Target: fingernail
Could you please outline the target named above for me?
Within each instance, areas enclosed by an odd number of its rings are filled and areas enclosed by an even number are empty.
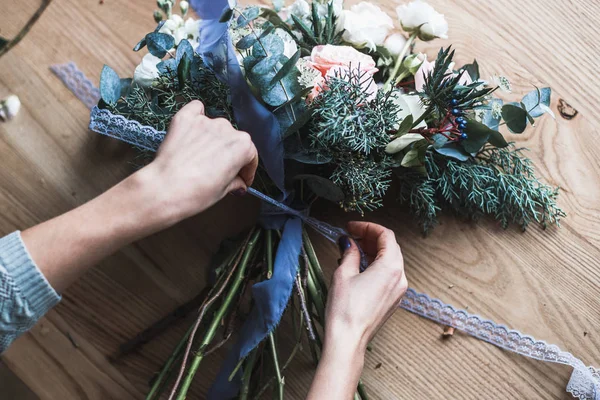
[[[245,189],[239,188],[241,189],[237,189],[231,192],[232,195],[236,196],[241,197],[245,195],[246,195],[247,191]]]
[[[342,236],[338,241],[339,248],[342,255],[349,249],[351,248],[351,242],[348,236]]]

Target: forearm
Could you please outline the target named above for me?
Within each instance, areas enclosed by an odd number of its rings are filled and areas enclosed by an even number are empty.
[[[161,191],[153,190],[150,169],[144,168],[98,197],[74,210],[24,231],[22,237],[32,257],[49,282],[58,292],[62,291],[92,266],[121,247],[173,224],[175,220],[173,213],[169,212],[170,206],[163,201]]]
[[[308,393],[307,400],[349,400],[353,398],[360,378],[364,363],[365,347],[357,340],[349,338],[349,335],[339,340],[330,340],[325,342],[322,355],[314,378]]]

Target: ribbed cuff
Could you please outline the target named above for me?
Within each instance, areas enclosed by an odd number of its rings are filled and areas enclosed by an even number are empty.
[[[23,300],[27,302],[32,312],[39,318],[58,303],[62,299],[52,287],[37,266],[31,257],[22,239],[19,230],[13,233],[0,239],[0,263],[6,270],[14,282],[16,287],[20,292]]]

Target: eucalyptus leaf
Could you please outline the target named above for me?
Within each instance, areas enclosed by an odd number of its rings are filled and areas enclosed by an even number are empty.
[[[121,78],[120,81],[120,97],[124,98],[128,96],[131,90],[133,79],[131,78]]]
[[[145,37],[142,39],[134,46],[133,51],[137,52],[146,46],[146,39]]]
[[[286,61],[273,78],[270,83],[270,85],[273,85],[281,80],[295,68],[301,54],[299,49],[290,59]]]
[[[436,134],[432,136],[433,142],[433,148],[435,149],[439,149],[446,145],[448,143],[449,139],[445,136],[441,134]]]
[[[332,158],[321,153],[313,150],[305,149],[289,153],[286,153],[285,158],[294,160],[301,163],[305,164],[320,165],[330,163],[332,160]]]
[[[501,115],[495,116],[493,111],[494,107],[502,107],[503,101],[497,98],[494,98],[489,101],[488,107],[485,111],[482,118],[482,123],[489,127],[490,129],[494,130],[498,130],[501,119]]]
[[[296,118],[296,119],[285,131],[283,135],[284,139],[288,137],[298,131],[307,124],[313,114],[309,111],[303,113],[298,115],[297,113]]]
[[[146,35],[145,39],[147,43],[148,49],[151,54],[159,58],[163,58],[171,48],[173,48],[175,43],[173,36],[163,33],[157,32],[153,32]]]
[[[236,43],[236,48],[240,49],[241,50],[245,50],[250,48],[256,43],[258,39],[256,35],[253,33],[251,33],[245,36]]]
[[[505,139],[503,135],[499,132],[495,130],[493,130],[488,139],[488,142],[492,145],[499,148],[503,148],[508,146],[508,142]]]
[[[259,7],[253,6],[254,7],[249,7],[244,10],[242,14],[238,17],[237,22],[237,27],[235,28],[240,28],[244,27],[254,20],[259,17],[261,10]]]
[[[469,153],[477,153],[485,144],[491,136],[493,131],[488,127],[485,124],[469,119],[465,131],[467,135],[467,139],[461,141],[462,147]]]
[[[272,86],[262,87],[261,92],[263,100],[268,104],[274,107],[280,106],[293,98],[296,94],[302,90],[302,88],[298,82],[299,72],[297,71],[293,71],[282,79],[276,84]]]
[[[455,159],[461,161],[466,161],[472,156],[468,153],[461,147],[460,147],[455,143],[449,143],[444,146],[438,149],[434,148],[436,152],[447,157]]]
[[[345,197],[343,192],[341,188],[336,185],[330,180],[317,175],[304,174],[298,175],[293,179],[300,179],[304,181],[308,186],[317,196],[322,197],[336,203],[342,201]]]
[[[106,65],[105,64],[101,72],[100,81],[100,94],[103,101],[109,104],[114,104],[119,100],[121,92],[121,83],[120,79],[118,75],[113,69]]]
[[[164,60],[157,64],[157,69],[160,75],[165,75],[173,80],[176,76],[177,70],[177,63],[176,59],[170,58],[165,60]]]
[[[288,129],[293,126],[296,121],[301,118],[307,113],[310,117],[311,112],[307,112],[307,107],[305,101],[296,101],[298,102],[288,103],[287,105],[279,107],[275,110],[273,112],[279,123],[280,128],[280,132],[284,132],[284,136],[288,133]]]
[[[505,104],[502,108],[502,116],[506,124],[510,131],[514,133],[519,134],[524,132],[527,126],[528,118],[528,113],[522,107],[512,104]]]
[[[271,57],[275,55],[281,55],[284,53],[285,45],[283,41],[279,36],[275,34],[271,34],[274,29],[274,25],[269,25],[261,34],[258,41],[254,43],[252,50],[252,54],[256,57]]]
[[[524,104],[526,110],[533,118],[537,118],[541,116],[546,112],[543,108],[539,106],[543,105],[549,108],[551,100],[551,88],[548,87],[540,89],[536,87],[536,89],[530,92],[524,96],[521,102]]]

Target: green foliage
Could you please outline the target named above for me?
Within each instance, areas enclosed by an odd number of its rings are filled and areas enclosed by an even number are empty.
[[[392,168],[396,162],[384,152],[390,137],[389,131],[394,131],[394,126],[398,126],[398,106],[390,99],[394,92],[378,92],[374,100],[370,100],[364,89],[366,79],[371,79],[368,75],[362,73],[357,69],[343,76],[339,75],[328,80],[328,89],[322,92],[311,105],[312,119],[309,123],[306,135],[308,146],[319,157],[332,160],[330,164],[334,169],[331,175],[331,180],[344,191],[345,197],[341,203],[345,209],[363,212],[381,206],[381,199],[389,186]]]
[[[425,234],[436,225],[438,213],[443,210],[451,210],[461,216],[475,220],[483,216],[493,216],[505,229],[511,224],[518,224],[524,231],[530,223],[536,222],[545,228],[549,224],[559,224],[559,220],[566,215],[556,204],[558,190],[540,182],[536,176],[530,160],[522,155],[522,151],[513,145],[503,148],[488,146],[475,158],[460,162],[429,151],[426,158],[427,177],[412,172],[398,171],[401,185],[401,201],[410,205],[411,209],[418,219]]]
[[[159,58],[163,58],[171,48],[173,48],[175,43],[175,39],[171,35],[164,33],[157,32],[153,32],[146,35],[145,40],[149,52],[153,55]]]
[[[338,18],[334,13],[333,2],[329,2],[327,15],[322,19],[319,15],[317,2],[312,1],[310,21],[307,23],[293,14],[291,16],[295,26],[302,35],[302,39],[300,46],[308,52],[314,47],[318,45],[327,45],[325,44],[339,45],[343,42],[342,38],[344,31],[337,28]]]
[[[184,53],[178,65],[176,59],[166,60],[161,72],[150,92],[143,88],[136,85],[130,86],[127,94],[114,103],[106,104],[100,104],[112,112],[160,130],[166,130],[173,116],[184,106],[193,100],[200,100],[205,104],[207,116],[216,117],[223,117],[233,122],[233,117],[230,100],[229,88],[218,80],[212,71],[204,65],[200,56],[195,53],[189,63],[188,56]],[[180,84],[182,78],[186,79]]]

